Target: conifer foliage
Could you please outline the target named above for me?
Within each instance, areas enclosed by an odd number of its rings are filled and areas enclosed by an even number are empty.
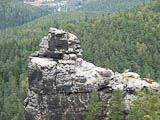
[[[86,119],[84,120],[96,120],[96,118],[100,116],[102,111],[102,106],[99,102],[99,98],[97,90],[93,90],[91,94],[91,97],[87,108]]]
[[[155,91],[152,89],[145,89],[147,90],[140,91],[139,90],[138,95],[141,97],[133,102],[133,107],[132,107],[130,112],[127,118],[127,120],[133,120],[131,119],[140,120],[160,120],[160,92]]]
[[[123,102],[124,102],[123,93],[122,94],[121,90],[118,89],[113,91],[112,97],[109,103],[109,116],[110,120],[123,120],[124,118],[124,112],[125,106]]]
[[[23,102],[26,97],[28,85],[27,69],[27,65],[29,61],[28,56],[35,51],[39,49],[38,46],[40,41],[43,36],[47,35],[49,27],[56,27],[60,29],[66,29],[66,31],[75,34],[81,41],[81,46],[84,51],[83,54],[85,60],[101,67],[106,67],[116,71],[121,72],[128,69],[141,75],[141,77],[148,77],[156,81],[159,81],[160,71],[160,2],[153,2],[147,5],[128,10],[127,12],[123,12],[111,14],[106,16],[106,13],[102,12],[69,12],[52,14],[33,21],[32,20],[48,14],[47,10],[40,9],[36,7],[25,5],[15,2],[15,4],[5,2],[9,0],[0,0],[0,30],[0,41],[0,120],[23,120]],[[155,94],[143,97],[137,101],[134,102],[134,107],[132,107],[129,119],[142,120],[152,119],[153,120],[160,120],[160,113],[159,115],[160,107],[160,95]],[[87,108],[87,120],[93,120],[100,115],[101,106],[98,102],[98,96],[93,91],[93,96]],[[117,111],[121,108],[114,105],[122,105],[119,99],[113,99],[113,96],[110,102],[110,113],[110,118],[114,114],[123,116],[121,111]],[[30,20],[31,22],[22,26],[11,28],[9,28],[29,22]],[[121,120],[119,118],[115,120]]]

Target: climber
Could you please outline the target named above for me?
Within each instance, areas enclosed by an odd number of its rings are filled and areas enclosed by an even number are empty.
[[[67,39],[69,39],[70,35],[68,32],[66,33]]]
[[[100,75],[104,75],[103,74],[102,70],[101,72],[99,72]]]
[[[80,67],[82,66],[83,59],[82,58],[78,58],[76,62],[77,62],[77,66]]]
[[[75,69],[72,73],[72,74],[76,74],[76,70]]]
[[[72,72],[71,73],[75,75],[77,72],[75,68],[76,67],[74,67]]]
[[[78,66],[81,67],[82,65],[82,60],[80,60]]]

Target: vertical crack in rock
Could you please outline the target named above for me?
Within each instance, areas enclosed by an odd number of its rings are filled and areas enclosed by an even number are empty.
[[[55,81],[56,91],[57,89],[57,81],[56,83],[57,79],[57,64],[55,68],[56,69],[55,74]]]
[[[106,114],[107,112],[106,107],[111,96],[112,90],[119,89],[123,91],[125,98],[126,109],[129,109],[128,105],[129,106],[133,100],[134,100],[138,97],[135,93],[136,90],[150,87],[156,90],[160,89],[159,88],[159,84],[155,82],[147,82],[151,80],[146,78],[142,78],[136,73],[130,72],[126,72],[121,74],[116,72],[114,73],[112,70],[98,67],[91,63],[87,62],[82,59],[82,53],[83,51],[80,46],[80,42],[76,36],[70,33],[54,28],[50,28],[48,36],[44,37],[40,43],[40,50],[33,53],[30,57],[30,63],[28,64],[29,84],[29,89],[27,97],[24,102],[24,112],[25,110],[24,120],[39,120],[40,118],[46,120],[84,120],[85,118],[86,107],[89,101],[91,91],[94,89],[98,89],[100,101],[103,106],[103,113]]]

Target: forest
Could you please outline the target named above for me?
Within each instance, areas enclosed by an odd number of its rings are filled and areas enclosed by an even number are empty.
[[[29,60],[28,56],[34,51],[39,50],[39,43],[43,36],[47,35],[49,27],[54,27],[66,30],[76,35],[80,39],[83,50],[83,58],[87,61],[91,62],[98,66],[110,68],[114,71],[122,72],[127,69],[131,71],[136,72],[145,78],[146,77],[158,82],[160,81],[160,42],[160,2],[156,1],[151,1],[153,2],[143,4],[143,2],[139,3],[135,2],[134,5],[140,5],[133,8],[121,6],[109,10],[109,12],[104,12],[109,9],[109,7],[103,11],[104,6],[100,3],[94,13],[87,3],[83,10],[49,14],[51,10],[48,10],[31,6],[27,6],[19,2],[14,4],[10,2],[2,4],[0,3],[0,69],[0,119],[5,120],[22,120],[24,112],[23,109],[23,102],[27,94],[28,85],[27,66]],[[131,111],[131,112],[125,119],[131,120],[131,117],[137,120],[159,120],[160,116],[159,113],[160,109],[157,107],[160,99],[159,93],[155,93],[152,91],[146,94],[146,91],[142,91],[144,96],[140,99],[134,102],[135,106]],[[140,105],[142,106],[140,110],[143,111],[140,115],[137,111]],[[146,106],[142,103],[150,104],[150,106]],[[124,7],[127,10],[119,11],[119,10],[123,10]],[[110,120],[119,120],[114,118]],[[119,12],[114,13],[118,9]]]
[[[0,3],[0,19],[1,17],[0,25],[0,29],[4,29],[10,27],[15,27],[30,22],[43,16],[45,16],[49,14],[54,14],[55,12],[56,7],[43,6],[39,7],[28,5],[23,3],[24,0],[1,0]],[[63,9],[63,6],[62,9],[65,13],[66,9],[69,11],[99,11],[104,12],[104,11],[108,13],[113,12],[118,12],[122,10],[124,10],[128,8],[131,8],[137,5],[141,5],[149,2],[149,0],[139,1],[140,0],[135,0],[132,2],[126,0],[125,2],[121,1],[118,2],[118,4],[116,0],[109,2],[110,4],[108,5],[108,0],[101,0],[97,2],[96,0],[92,1],[88,0],[68,0],[67,6],[66,4]],[[55,3],[60,1],[56,0]]]
[[[51,10],[48,7],[48,9],[43,7],[39,8],[25,4],[23,4],[22,0],[11,0],[13,1],[7,0],[1,0],[0,3],[0,29],[4,29],[10,27],[14,27],[25,24],[25,23],[30,22],[36,19],[49,14],[50,12],[51,14]]]
[[[150,2],[150,0],[132,0],[134,1],[127,0],[123,1],[125,0],[111,0],[113,1],[107,0],[75,0],[77,1],[73,0],[68,0],[67,5],[66,3],[65,8],[67,8],[67,10],[72,11],[104,11],[108,13],[113,12],[118,12],[122,10],[124,10],[135,7],[135,6],[140,5],[146,4]]]
[[[119,11],[127,9],[132,8],[138,5],[142,5],[146,4],[150,2],[150,0],[135,0],[131,1],[129,0],[125,0],[125,2],[122,0],[112,0],[112,2],[109,1],[111,0],[88,0],[88,1],[84,3],[84,5],[80,8],[79,8],[80,10],[89,11],[105,11],[109,13],[112,12],[119,12]]]

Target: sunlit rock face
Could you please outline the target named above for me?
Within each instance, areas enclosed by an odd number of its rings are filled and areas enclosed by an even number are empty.
[[[158,90],[158,84],[154,82],[150,83],[142,79],[138,74],[130,72],[123,73],[121,74],[116,72],[116,73],[109,69],[101,68],[96,66],[91,63],[87,62],[82,59],[82,50],[80,46],[80,42],[76,36],[70,33],[54,28],[50,28],[49,32],[47,36],[43,38],[40,44],[40,50],[33,53],[30,57],[30,62],[28,66],[29,84],[29,89],[27,97],[24,102],[25,116],[24,120],[37,120],[41,119],[48,120],[84,120],[85,116],[86,108],[90,98],[90,94],[93,89],[98,89],[99,95],[99,101],[103,106],[103,114],[106,114],[108,110],[107,111],[108,102],[111,97],[111,94],[114,89],[120,89],[123,91],[125,98],[126,109],[129,109],[129,106],[133,100],[137,98],[135,94],[135,90],[151,87]]]

